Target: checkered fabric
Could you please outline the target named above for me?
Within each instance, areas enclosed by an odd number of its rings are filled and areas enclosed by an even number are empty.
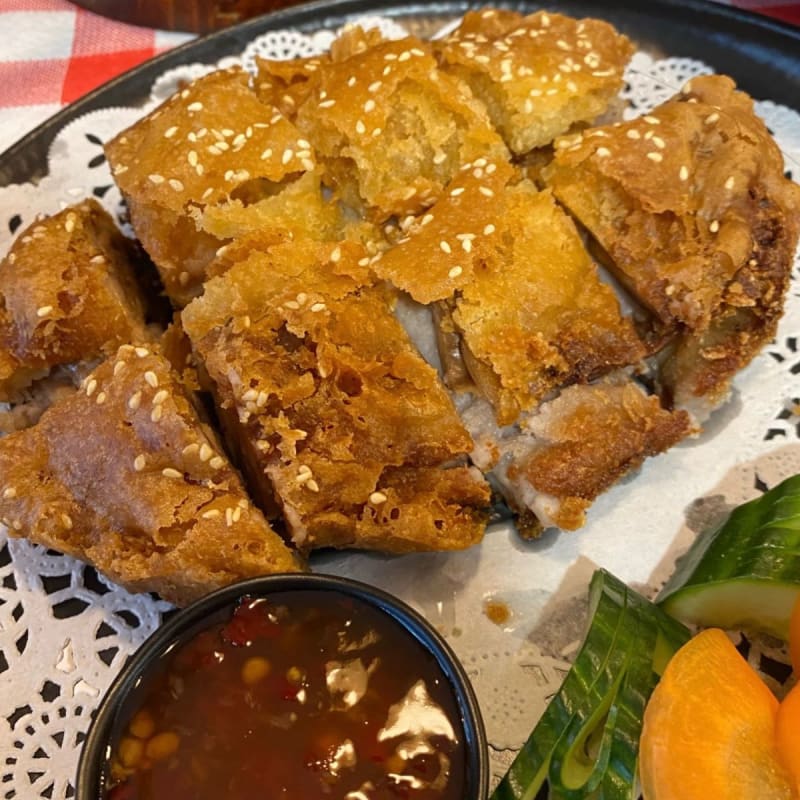
[[[118,23],[78,8],[65,0],[0,0],[0,152],[53,113],[109,79],[162,51],[192,38],[187,34],[163,32]],[[719,0],[772,15],[800,25],[800,3],[777,3],[773,0]]]

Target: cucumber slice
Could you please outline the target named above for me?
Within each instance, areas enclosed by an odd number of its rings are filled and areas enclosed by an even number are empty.
[[[699,535],[685,556],[679,560],[675,573],[660,594],[658,601],[667,612],[679,619],[705,626],[728,628],[751,628],[786,639],[791,611],[800,589],[800,475],[789,478],[760,497],[736,508],[719,527]]]
[[[593,576],[590,588],[590,624],[586,637],[564,682],[490,800],[534,800],[547,778],[550,800],[574,800],[591,797],[618,800],[634,798],[639,736],[645,704],[667,660],[689,637],[688,630],[604,570],[598,570]]]

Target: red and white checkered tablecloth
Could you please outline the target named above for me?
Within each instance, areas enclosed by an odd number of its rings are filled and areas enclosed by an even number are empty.
[[[53,113],[107,80],[156,54],[192,38],[189,34],[165,32],[118,23],[83,10],[64,0],[0,0],[0,152]],[[793,22],[800,25],[800,3],[779,3],[774,0],[721,0]]]

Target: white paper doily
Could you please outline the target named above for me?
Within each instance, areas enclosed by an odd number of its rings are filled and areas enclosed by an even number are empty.
[[[602,565],[632,584],[653,589],[670,573],[675,554],[686,547],[696,532],[733,506],[800,469],[800,339],[800,260],[776,342],[737,377],[733,399],[712,418],[704,435],[646,463],[638,473],[605,493],[590,510],[588,525],[574,534],[549,533],[539,542],[523,543],[507,522],[492,527],[481,546],[463,553],[392,557],[347,553],[317,557],[314,569],[357,578],[390,590],[424,613],[446,636],[463,661],[473,681],[485,717],[496,777],[502,773],[563,677],[582,635],[587,582],[595,565]],[[77,561],[18,540],[8,540],[0,527],[0,750],[5,757],[0,772],[1,797],[23,800],[70,798],[81,740],[100,697],[127,658],[158,625],[169,606],[150,597],[126,593]],[[0,188],[0,252],[5,252],[17,232],[41,213],[50,214],[86,196],[94,196],[113,213],[120,211],[120,198],[103,156],[102,144],[168,96],[181,81],[191,80],[218,65],[195,64],[168,71],[157,80],[145,108],[104,108],[74,121],[60,132],[50,150],[49,173],[39,184]],[[656,60],[640,51],[627,71],[628,116],[644,113],[677,91],[689,77],[711,71],[700,61],[671,58]],[[333,33],[325,31],[309,36],[291,30],[266,34],[248,46],[239,61],[251,67],[255,55],[279,58],[318,54],[329,46]],[[787,169],[800,177],[800,114],[764,99],[756,105],[785,153]],[[512,612],[508,623],[499,628],[484,613],[487,600],[503,601]],[[757,665],[776,654],[763,646],[751,648],[751,661]],[[396,22],[372,18],[388,36],[403,35]]]

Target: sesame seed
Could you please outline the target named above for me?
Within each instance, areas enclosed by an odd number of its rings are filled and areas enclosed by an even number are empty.
[[[358,120],[355,127],[358,134],[363,134],[367,131],[365,125],[362,120]]]
[[[294,152],[290,147],[284,150],[282,157],[282,164],[285,165],[291,161],[294,156]]]
[[[421,220],[421,225],[424,226],[428,224],[434,219],[433,214],[429,213],[425,214]]]
[[[97,387],[97,380],[93,378],[87,383],[85,391],[87,396],[91,397]]]
[[[688,180],[689,174],[689,170],[684,164],[680,169],[679,173],[680,181],[684,181]]]
[[[293,300],[289,300],[284,303],[283,306],[292,310],[297,310],[301,307],[300,306],[297,302]]]
[[[708,124],[712,124],[719,120],[719,114],[715,112],[705,118],[705,123]]]
[[[594,153],[599,157],[607,157],[611,155],[611,151],[607,148],[603,147],[599,147]]]
[[[179,479],[183,478],[183,473],[173,468],[168,467],[162,470],[162,475],[168,478]]]
[[[199,111],[203,109],[203,104],[198,101],[192,103],[187,106],[187,110],[191,112]]]
[[[716,233],[720,230],[720,225],[718,220],[714,220],[710,223],[709,227],[709,231],[712,233]]]
[[[372,99],[368,99],[364,104],[363,108],[366,113],[369,113],[375,109],[376,105],[375,101]]]
[[[640,139],[641,135],[639,131],[635,129],[630,129],[626,132],[626,136],[631,139],[636,140]]]
[[[46,316],[53,311],[53,305],[47,305],[38,308],[36,314],[37,312],[37,317],[41,318]]]
[[[318,483],[313,479],[309,479],[304,485],[311,491],[317,494],[320,490]]]
[[[121,361],[117,361],[114,366],[113,373],[114,375],[118,375],[125,367],[125,362]]]
[[[472,248],[472,244],[470,239],[464,239],[462,242],[462,248],[466,253],[470,253]]]
[[[652,125],[656,125],[660,124],[660,119],[654,116],[650,115],[643,116],[644,121]]]
[[[647,152],[647,158],[655,162],[662,162],[663,158],[662,154],[657,152]]]
[[[318,302],[311,305],[310,311],[315,313],[322,311],[326,308],[326,304],[322,302]]]
[[[151,174],[147,177],[152,183],[157,185],[164,182],[164,177],[158,174]]]
[[[194,454],[199,448],[199,445],[195,442],[196,443],[191,443],[183,448],[182,455],[187,456]]]
[[[330,262],[336,263],[340,261],[341,257],[341,248],[337,246],[331,253],[330,258]]]
[[[138,357],[143,358],[149,355],[150,351],[146,348],[141,346],[135,348],[134,351]]]
[[[369,502],[376,505],[384,503],[389,499],[384,493],[377,491],[370,493]]]
[[[479,189],[480,193],[488,197],[494,197],[494,191],[487,187],[483,186],[482,185]]]
[[[141,393],[142,392],[138,391],[129,398],[128,403],[128,408],[135,411],[140,407],[141,401]]]
[[[72,215],[68,215],[64,225],[65,230],[69,233],[73,232],[75,225],[75,217]]]
[[[153,388],[157,388],[159,383],[157,375],[153,371],[149,370],[144,373],[144,378],[147,383]]]
[[[61,514],[61,521],[64,526],[67,530],[71,530],[73,526],[72,520],[70,516],[66,514]]]
[[[653,136],[652,139],[653,144],[657,146],[660,150],[665,148],[665,144],[664,140],[657,136]]]
[[[136,456],[134,460],[134,467],[135,471],[140,472],[145,468],[146,462],[144,455],[141,454]]]
[[[155,395],[152,401],[154,405],[158,405],[164,402],[168,398],[169,394],[167,390],[161,389]]]
[[[232,510],[232,520],[233,522],[237,522],[241,519],[242,510],[240,507],[238,507]]]
[[[448,277],[452,279],[459,277],[463,271],[461,266],[455,266],[448,271]]]
[[[735,181],[734,177],[730,176],[726,181],[724,185],[725,188],[729,190],[733,189]]]
[[[208,444],[204,443],[200,445],[199,456],[201,461],[205,462],[209,460],[214,454],[214,452]]]
[[[164,134],[164,137],[168,139],[173,137],[178,130],[177,126],[172,126],[166,130]]]
[[[491,224],[487,224],[483,230],[483,234],[486,235],[490,235],[494,233],[496,229],[495,225],[490,223]]]
[[[184,191],[184,184],[179,180],[174,178],[169,180],[169,184],[172,189],[176,191]]]
[[[9,487],[4,490],[3,495],[3,499],[14,499],[17,495],[17,490],[13,487]]]
[[[155,405],[151,412],[150,418],[153,423],[157,423],[161,420],[163,413],[163,405]]]
[[[202,514],[202,518],[207,519],[212,519],[220,516],[221,514],[220,509],[212,509],[207,511]]]
[[[446,240],[441,240],[439,246],[444,253],[448,254],[452,253],[452,249],[450,245]]]
[[[225,511],[226,523],[227,527],[231,527],[233,520],[233,509],[229,507]]]
[[[198,155],[195,150],[191,150],[187,155],[187,159],[189,164],[194,167],[198,164]]]
[[[331,99],[321,102],[318,104],[319,108],[329,108],[333,106],[334,106],[336,101],[334,99]]]
[[[107,398],[107,397],[106,393],[101,391],[97,396],[96,401],[96,405],[100,405],[104,404]]]
[[[209,460],[209,465],[211,468],[216,470],[221,469],[225,466],[225,461],[221,456],[216,456]]]

